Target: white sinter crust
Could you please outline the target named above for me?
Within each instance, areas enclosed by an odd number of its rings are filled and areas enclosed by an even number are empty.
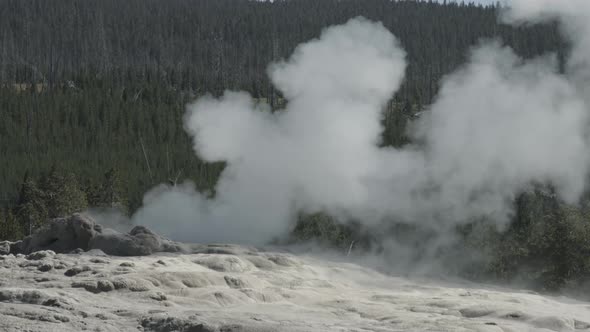
[[[193,254],[164,253],[138,257],[122,257],[108,256],[97,250],[79,254],[56,254],[51,251],[36,252],[30,255],[0,255],[0,331],[253,331],[525,331],[590,331],[590,304],[501,289],[477,288],[473,285],[443,285],[430,281],[414,281],[390,276],[350,263],[335,262],[304,256],[295,256],[287,253],[265,252],[251,248],[228,245],[193,246]]]

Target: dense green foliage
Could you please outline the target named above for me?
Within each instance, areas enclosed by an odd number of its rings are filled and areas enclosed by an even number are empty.
[[[522,281],[538,287],[553,290],[566,286],[590,281],[590,211],[587,206],[577,207],[569,206],[558,201],[554,196],[545,193],[538,192],[521,195],[516,202],[517,214],[512,224],[501,235],[498,240],[490,244],[493,257],[488,268],[501,279],[510,280],[515,276]]]
[[[292,0],[272,1],[226,0],[62,0],[55,2],[39,0],[3,0],[0,15],[0,81],[8,83],[43,82],[52,86],[64,84],[69,80],[79,85],[82,77],[100,77],[107,86],[128,86],[129,82],[161,81],[180,90],[204,91],[218,93],[225,89],[244,89],[258,96],[275,97],[265,72],[269,61],[289,56],[298,44],[318,36],[321,30],[328,25],[339,24],[359,15],[381,22],[398,37],[410,60],[406,82],[398,95],[402,98],[429,102],[436,93],[439,79],[465,61],[467,50],[483,38],[500,38],[524,56],[531,56],[549,50],[562,50],[555,26],[516,28],[499,24],[497,18],[498,8],[451,3],[378,0]]]
[[[204,165],[191,151],[189,139],[181,127],[185,104],[205,92],[220,94],[223,89],[244,89],[276,106],[282,101],[272,88],[265,73],[268,62],[288,56],[299,43],[318,36],[323,27],[342,22],[359,15],[380,21],[397,36],[408,55],[407,79],[395,99],[396,108],[391,108],[385,119],[384,145],[405,143],[405,117],[396,112],[404,111],[409,115],[431,101],[437,90],[440,78],[463,62],[470,48],[481,39],[498,37],[526,57],[549,51],[566,52],[554,26],[540,25],[532,27],[516,28],[497,23],[498,8],[429,2],[374,0],[363,1],[351,0],[299,0],[267,2],[239,0],[125,0],[64,0],[56,2],[37,0],[0,0],[0,120],[0,152],[6,161],[0,169],[0,201],[15,202],[25,172],[35,177],[54,166],[76,173],[82,181],[98,182],[104,171],[115,167],[126,180],[131,210],[138,206],[146,189],[162,181],[190,178],[201,188],[211,188],[222,165]]]
[[[67,216],[75,212],[83,211],[88,207],[88,203],[86,194],[81,188],[74,174],[72,173],[62,173],[53,168],[49,173],[42,175],[38,181],[25,177],[21,189],[18,202],[13,209],[16,213],[16,220],[12,216],[11,209],[5,209],[9,212],[5,215],[7,226],[19,234],[29,234],[35,229],[39,227],[46,219]],[[15,221],[21,228],[17,230],[14,225]],[[16,237],[10,235],[6,237]]]
[[[135,89],[136,85],[132,84],[127,88],[105,88],[100,86],[100,81],[93,84],[83,84],[79,90],[58,88],[42,93],[22,92],[17,94],[10,88],[0,89],[0,107],[2,118],[0,125],[0,151],[5,161],[0,169],[0,196],[11,203],[16,201],[23,177],[27,173],[36,178],[54,166],[74,173],[88,186],[99,185],[105,171],[114,168],[119,172],[121,178],[126,179],[128,200],[132,209],[140,205],[142,193],[154,185],[177,177],[194,179],[199,186],[208,188],[212,186],[220,169],[220,165],[206,165],[200,162],[192,151],[190,140],[183,130],[181,119],[184,112],[184,103],[189,101],[165,86],[144,84],[142,88]],[[144,91],[137,97],[133,97],[139,91]]]
[[[328,246],[339,250],[348,253],[353,249],[363,248],[368,250],[371,246],[372,238],[363,228],[360,223],[349,223],[344,225],[336,219],[324,213],[315,213],[313,214],[303,214],[299,216],[297,223],[291,234],[291,239],[294,243],[313,241],[321,245]]]
[[[60,216],[88,207],[117,208],[130,213],[140,205],[143,193],[155,184],[192,179],[200,190],[212,190],[223,167],[223,163],[207,164],[198,159],[182,126],[185,105],[198,96],[208,92],[218,96],[225,89],[241,89],[269,102],[275,110],[284,101],[266,77],[266,66],[271,61],[287,57],[299,43],[318,36],[322,28],[360,15],[380,21],[397,36],[408,55],[407,75],[402,87],[384,112],[383,146],[399,146],[409,142],[404,129],[409,120],[435,97],[440,79],[465,62],[469,49],[482,39],[498,38],[525,58],[552,51],[562,60],[568,46],[559,38],[555,24],[515,27],[498,24],[498,7],[451,3],[378,0],[278,0],[272,1],[222,0],[0,0],[0,187],[0,239],[16,239],[28,233],[48,218]],[[464,238],[460,249],[487,253],[486,265],[477,269],[503,279],[523,278],[553,289],[590,275],[590,220],[587,209],[573,208],[540,194],[524,194],[516,203],[518,213],[509,229],[498,231],[486,225],[470,225],[459,232]],[[374,239],[354,224],[343,226],[322,213],[300,217],[293,239],[318,241],[346,250],[355,242],[355,248],[368,247]],[[424,233],[396,224],[390,231],[409,245],[424,240]]]
[[[288,56],[299,43],[318,36],[323,27],[342,22],[359,15],[380,21],[397,36],[408,55],[407,79],[395,99],[398,111],[411,111],[432,101],[441,77],[461,64],[472,46],[481,39],[498,37],[526,57],[549,51],[565,52],[554,25],[515,28],[497,23],[498,8],[410,1],[300,0],[266,2],[239,0],[125,0],[64,0],[56,2],[37,0],[0,0],[0,85],[0,152],[7,162],[0,169],[0,200],[15,202],[24,173],[37,176],[55,165],[75,173],[85,181],[98,182],[104,171],[115,167],[127,181],[130,207],[136,208],[144,191],[155,184],[171,179],[191,178],[202,188],[211,188],[222,165],[203,165],[191,151],[190,142],[182,127],[183,105],[204,93],[220,94],[224,89],[244,89],[278,107],[281,100],[268,81],[265,68],[269,62]],[[385,122],[384,145],[405,143],[402,117],[389,112]]]

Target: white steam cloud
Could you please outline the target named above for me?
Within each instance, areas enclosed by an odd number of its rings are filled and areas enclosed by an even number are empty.
[[[520,24],[528,22],[540,22],[554,20],[558,20],[562,29],[562,35],[569,39],[572,45],[572,51],[567,64],[567,72],[568,76],[585,97],[586,99],[590,98],[590,1],[584,0],[514,0],[511,4],[510,10],[506,11],[503,18],[506,22]]]
[[[377,148],[381,131],[380,119],[383,108],[402,82],[406,66],[405,55],[394,36],[380,24],[359,18],[325,30],[318,39],[300,45],[288,61],[272,64],[268,70],[272,80],[288,101],[286,109],[272,114],[267,105],[257,103],[245,92],[226,92],[222,98],[203,97],[190,106],[185,119],[185,128],[194,138],[195,151],[206,161],[227,161],[213,199],[198,193],[190,183],[175,187],[160,186],[146,195],[143,207],[133,216],[134,220],[174,239],[193,242],[242,242],[260,244],[288,232],[298,211],[321,211],[375,225],[388,218],[444,229],[484,216],[503,224],[508,220],[514,197],[534,183],[551,184],[562,199],[575,204],[583,192],[590,164],[590,142],[588,138],[589,111],[584,92],[590,75],[590,24],[586,23],[590,13],[590,2],[583,0],[552,1],[520,0],[503,17],[512,22],[564,18],[565,30],[574,46],[567,74],[559,74],[556,58],[551,56],[525,61],[497,42],[484,43],[473,50],[468,64],[445,79],[438,97],[427,113],[413,125],[414,144],[401,149]]]

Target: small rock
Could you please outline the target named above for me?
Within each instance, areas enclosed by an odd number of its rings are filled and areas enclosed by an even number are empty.
[[[135,267],[135,264],[131,262],[123,262],[118,266],[125,267]]]
[[[43,262],[39,261],[28,261],[26,260],[22,262],[17,265],[22,268],[35,267],[35,268],[39,266],[44,264]]]
[[[473,306],[475,307],[470,307],[458,310],[463,317],[470,318],[477,318],[487,316],[492,314],[496,312],[495,308],[490,308],[486,306]]]
[[[167,296],[161,292],[155,292],[157,293],[150,294],[149,297],[154,300],[159,301],[163,301],[167,300]]]
[[[101,280],[97,282],[95,281],[81,281],[72,283],[72,288],[83,288],[87,291],[97,294],[103,292],[107,292],[111,291],[115,289],[115,287],[112,282],[105,280]]]
[[[53,265],[48,263],[39,265],[37,269],[42,272],[45,272],[49,271],[53,269]]]
[[[107,320],[109,319],[106,315],[102,313],[99,313],[94,316],[97,318],[103,320]]]
[[[80,282],[76,282],[72,283],[71,287],[74,288],[83,288],[87,291],[96,294],[101,292],[98,288],[97,282],[93,281],[78,281]]]
[[[65,271],[64,275],[70,277],[71,277],[83,272],[90,271],[90,268],[87,266],[80,267],[76,266]]]
[[[10,254],[11,250],[10,251],[11,246],[11,242],[7,241],[0,241],[0,255],[6,255]]]
[[[107,280],[99,280],[97,283],[97,288],[102,292],[108,292],[114,290],[115,288],[112,282],[111,282]]]
[[[54,264],[54,269],[61,270],[61,269],[65,269],[67,266],[63,263],[61,262],[59,263],[55,265]]]
[[[69,308],[70,306],[68,303],[61,299],[57,298],[51,298],[41,303],[41,305],[46,306],[61,308]]]
[[[120,289],[127,289],[131,291],[136,292],[149,291],[150,287],[147,282],[132,279],[122,278],[118,278],[114,280],[112,280],[113,286],[114,284],[115,289],[119,290]]]
[[[42,277],[40,278],[36,278],[34,279],[35,281],[40,283],[42,282],[46,282],[51,281],[51,279],[46,277]]]
[[[14,303],[18,302],[30,304],[39,304],[46,295],[42,292],[37,290],[30,290],[8,289],[0,289],[0,302],[10,302]]]
[[[211,332],[220,331],[217,327],[198,321],[196,317],[191,317],[187,319],[166,316],[162,317],[155,317],[151,316],[149,317],[144,317],[141,321],[141,327],[147,331],[176,331],[199,332]]]
[[[70,319],[68,317],[60,315],[54,315],[53,318],[58,321],[63,322],[65,323],[70,321]]]
[[[226,282],[227,285],[231,288],[237,289],[241,288],[245,288],[245,283],[241,280],[237,278],[230,276],[225,275],[224,278]]]
[[[106,260],[98,258],[94,258],[89,261],[96,264],[108,264],[108,262]]]
[[[26,259],[31,260],[40,260],[51,257],[55,256],[56,253],[54,251],[50,250],[44,250],[40,251],[37,251],[30,254],[26,256]]]

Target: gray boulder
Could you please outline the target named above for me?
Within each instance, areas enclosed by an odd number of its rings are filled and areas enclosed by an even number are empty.
[[[127,234],[122,234],[110,229],[106,229],[91,240],[89,246],[93,249],[99,249],[110,255],[123,256],[136,256],[149,255],[156,252],[181,252],[185,250],[181,245],[161,237],[150,230],[143,226],[136,226]]]
[[[159,236],[144,226],[135,226],[128,234],[120,233],[111,229],[103,228],[90,217],[80,214],[75,214],[66,218],[58,218],[50,220],[35,233],[18,242],[10,243],[0,243],[0,253],[24,254],[28,255],[34,252],[50,250],[57,253],[70,253],[78,251],[93,252],[100,250],[106,254],[120,256],[136,256],[149,255],[156,252],[183,252],[187,250],[183,245]]]
[[[10,251],[11,246],[11,242],[7,241],[0,241],[0,255],[6,255],[10,254],[11,250]]]
[[[58,218],[50,220],[42,227],[33,234],[25,238],[22,242],[19,247],[14,249],[17,253],[28,254],[37,251],[46,250],[50,250],[61,253],[69,252],[77,248],[88,250],[88,244],[91,238],[102,231],[101,226],[97,224],[89,217],[79,214],[75,214],[66,218]]]

